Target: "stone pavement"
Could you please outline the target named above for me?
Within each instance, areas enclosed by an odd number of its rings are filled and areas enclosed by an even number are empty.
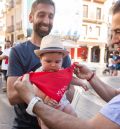
[[[94,91],[92,89],[86,92],[82,91],[81,88],[76,88],[76,93],[74,97],[74,100],[72,104],[74,108],[75,108],[78,115],[80,117],[84,119],[86,119],[90,118],[96,114],[101,108],[105,103],[100,97],[96,95]],[[11,107],[7,99],[6,93],[1,92],[2,82],[0,78],[0,129],[11,129],[11,124],[12,126],[13,119],[15,115],[13,109],[12,105]],[[111,86],[118,88],[119,88],[120,81],[119,77],[103,77],[102,80],[103,80]]]
[[[89,83],[88,86],[90,88],[89,91],[85,92],[85,91],[78,87],[75,87],[76,91],[72,104],[76,111],[79,117],[84,118],[82,119],[86,119],[90,118],[96,114],[102,107],[103,106],[104,106],[106,102],[99,97],[92,88],[93,87],[90,87]],[[100,77],[101,79],[102,80],[107,84],[112,87],[116,88],[120,88],[120,76],[114,77],[106,76],[108,77]]]
[[[13,123],[13,119],[15,115],[13,109],[13,107],[9,104],[6,93],[2,92],[1,87],[2,89],[3,83],[0,75],[0,129],[11,129],[12,123]]]
[[[13,122],[14,114],[13,109],[10,105],[7,99],[7,98],[6,94],[1,93],[0,96],[0,129],[11,129],[12,124]]]

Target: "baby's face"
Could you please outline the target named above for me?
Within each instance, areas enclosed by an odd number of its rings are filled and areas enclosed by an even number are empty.
[[[63,54],[61,53],[46,53],[42,55],[41,60],[42,67],[44,71],[52,72],[59,71],[57,70],[61,69],[63,60]]]

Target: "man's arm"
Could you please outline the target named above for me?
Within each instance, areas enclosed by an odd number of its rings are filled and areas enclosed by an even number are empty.
[[[83,120],[79,118],[77,118],[65,113],[52,108],[40,102],[38,102],[33,109],[34,113],[38,115],[37,116],[41,118],[49,128],[54,129],[62,129],[60,128],[65,129],[120,129],[120,126],[108,119],[101,114],[100,113],[98,114],[90,120]],[[71,121],[73,122],[70,122]]]
[[[4,55],[0,55],[0,60],[2,60],[8,58],[8,56]]]
[[[15,77],[8,77],[7,82],[7,94],[10,104],[13,105],[21,103],[25,102],[20,98],[18,93],[14,87],[14,85],[13,85],[15,81],[16,81],[18,77],[17,76]]]
[[[107,102],[111,100],[112,98],[118,94],[116,89],[111,87],[112,86],[109,86],[98,78],[95,74],[94,76],[89,82],[94,90],[95,90],[98,95]]]
[[[13,85],[15,81],[16,81],[19,76],[23,75],[23,72],[22,67],[23,67],[20,62],[21,62],[20,59],[20,58],[17,52],[16,48],[13,47],[10,52],[9,59],[8,72],[7,87],[7,94],[10,104],[13,105],[20,103],[21,103],[23,102],[21,98],[19,96],[17,92],[14,87],[14,85]]]
[[[88,82],[90,83],[93,88],[101,98],[105,100],[107,102],[110,100],[120,92],[116,90],[116,89],[109,86],[98,78],[94,73],[94,77],[93,74],[93,72],[84,65],[76,64],[77,67],[79,67],[75,69],[75,74],[76,74],[78,78],[89,80]]]
[[[120,129],[120,126],[112,121],[105,117],[101,114],[100,113],[96,115],[96,116],[89,120],[83,120],[79,118],[74,117],[70,115],[60,111],[48,106],[42,102],[39,102],[39,101],[34,105],[33,110],[33,112],[40,118],[44,121],[47,126],[52,129],[85,129]],[[24,101],[28,104],[29,104],[31,100],[35,95],[33,92],[31,83],[29,81],[29,75],[25,75],[23,80],[22,81],[19,79],[16,81],[14,85],[19,94]]]

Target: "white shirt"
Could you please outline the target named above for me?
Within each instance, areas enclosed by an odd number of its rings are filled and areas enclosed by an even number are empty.
[[[3,59],[2,62],[1,69],[3,70],[7,70],[8,68],[8,59]],[[2,54],[3,55],[4,55],[8,56],[9,59],[9,56],[10,52],[11,48],[7,48],[6,50],[5,48]]]

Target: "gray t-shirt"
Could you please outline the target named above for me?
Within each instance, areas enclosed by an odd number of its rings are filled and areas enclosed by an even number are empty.
[[[109,119],[119,125],[120,125],[120,95],[118,95],[115,97],[102,108],[100,112],[102,114]]]

